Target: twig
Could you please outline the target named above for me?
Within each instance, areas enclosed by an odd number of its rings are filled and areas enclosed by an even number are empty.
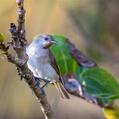
[[[46,94],[45,94],[44,90],[40,88],[40,84],[39,81],[35,80],[35,79],[31,71],[28,69],[27,64],[28,57],[26,53],[26,47],[27,41],[25,37],[25,13],[24,4],[24,0],[16,0],[16,1],[18,5],[18,24],[17,26],[13,23],[10,24],[10,31],[12,36],[12,40],[11,45],[15,51],[16,52],[16,56],[14,56],[8,52],[9,48],[3,43],[0,44],[0,48],[4,53],[7,57],[8,61],[16,65],[17,68],[21,77],[24,78],[27,83],[31,88],[37,97],[40,102],[41,109],[45,117],[45,119],[52,119],[53,117],[53,113],[49,104],[47,100]]]

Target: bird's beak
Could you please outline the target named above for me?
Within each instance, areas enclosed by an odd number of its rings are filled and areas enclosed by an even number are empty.
[[[56,44],[56,41],[53,39],[51,40],[44,45],[44,48],[48,48],[54,44]]]

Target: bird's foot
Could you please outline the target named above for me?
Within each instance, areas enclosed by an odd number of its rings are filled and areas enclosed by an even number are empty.
[[[36,85],[40,85],[40,79],[36,77],[34,77],[37,83]]]
[[[47,85],[51,82],[47,80],[43,81],[46,83],[40,88],[42,89],[47,86]]]
[[[40,88],[42,89],[47,86],[50,82],[51,81],[40,78],[35,77],[35,79],[38,83],[40,86],[40,81],[43,81],[44,83]]]

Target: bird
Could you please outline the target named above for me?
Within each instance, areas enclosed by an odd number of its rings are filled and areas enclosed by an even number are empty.
[[[61,76],[60,73],[59,69],[54,57],[53,56],[51,50],[50,52],[50,48],[52,45],[56,45],[56,43],[51,35],[45,34],[41,35],[37,35],[33,40],[30,45],[26,48],[26,54],[28,55],[28,59],[27,63],[28,67],[31,71],[33,74],[35,78],[36,79],[40,81],[44,81],[46,83],[40,88],[43,88],[50,83],[54,84],[54,85],[58,91],[58,92],[62,98],[66,98],[68,99],[70,98],[68,93],[64,87],[63,85],[63,81]]]

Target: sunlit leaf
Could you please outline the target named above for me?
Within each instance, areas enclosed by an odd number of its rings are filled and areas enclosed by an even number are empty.
[[[67,73],[73,73],[73,74],[78,81],[83,85],[85,90],[89,95],[94,97],[100,101],[104,104],[108,104],[112,103],[113,100],[118,99],[119,99],[119,85],[118,83],[113,76],[103,69],[100,68],[95,66],[97,68],[91,67],[84,67],[84,65],[80,66],[76,61],[78,59],[74,59],[71,55],[70,50],[68,45],[69,45],[66,38],[62,36],[55,35],[52,37],[56,40],[57,44],[52,46],[51,49],[52,52],[55,58],[60,70],[62,76],[63,75]],[[82,53],[81,55],[83,56]],[[89,59],[88,61],[90,61]]]
[[[103,111],[106,118],[107,119],[119,119],[119,107],[115,106],[114,107],[106,108],[105,107]]]
[[[87,92],[91,95],[95,97],[97,97],[104,103],[111,103],[111,101],[113,101],[115,99],[119,99],[119,85],[118,83],[113,76],[103,69],[96,67],[98,68],[94,68],[84,71],[81,75],[81,79],[83,80],[81,80],[84,85]]]
[[[4,38],[3,34],[0,33],[0,42],[3,42]]]
[[[58,44],[53,45],[51,48],[51,50],[56,60],[57,64],[58,64],[62,75],[64,75],[66,73],[75,73],[78,67],[79,67],[76,62],[71,56],[69,50],[67,42],[65,37],[57,35],[54,35],[53,37],[57,43]]]

